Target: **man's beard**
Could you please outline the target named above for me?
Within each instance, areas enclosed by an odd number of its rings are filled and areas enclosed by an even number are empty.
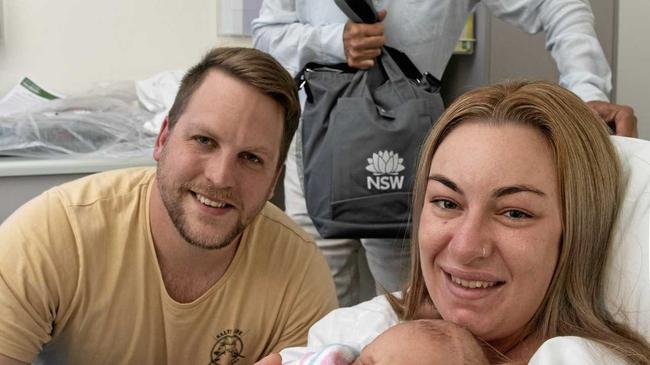
[[[237,214],[235,226],[229,231],[224,234],[218,235],[211,233],[203,233],[192,229],[188,221],[187,215],[182,205],[183,191],[193,195],[190,191],[194,191],[191,184],[186,183],[176,184],[169,178],[165,172],[164,155],[159,162],[157,170],[157,181],[161,198],[169,216],[176,229],[183,239],[192,245],[200,248],[212,250],[221,249],[228,246],[232,242],[242,233],[248,222],[244,222],[240,215]],[[218,196],[227,197],[232,201],[233,199],[232,194],[226,191],[212,188],[197,191],[207,192],[212,196]],[[202,220],[203,224],[223,224],[226,222],[208,222]],[[197,218],[197,223],[201,223]],[[243,207],[239,203],[238,206]]]
[[[177,230],[184,240],[194,246],[205,249],[214,250],[227,247],[238,236],[242,233],[246,226],[238,216],[234,228],[222,235],[201,234],[201,232],[193,232],[187,221],[187,216],[178,199],[174,199],[163,192],[162,196],[163,202],[168,212],[169,216]],[[216,222],[212,224],[220,224]]]

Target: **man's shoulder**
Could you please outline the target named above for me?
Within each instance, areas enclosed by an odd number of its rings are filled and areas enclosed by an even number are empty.
[[[93,204],[99,201],[104,201],[129,195],[134,193],[138,194],[151,183],[155,175],[155,169],[150,167],[138,167],[132,168],[113,170],[98,173],[86,176],[60,185],[52,189],[52,192],[59,196],[59,197],[65,205],[77,206],[81,206]]]
[[[258,226],[258,228],[270,233],[273,232],[281,233],[294,239],[290,240],[307,244],[310,246],[315,246],[314,239],[306,232],[294,221],[279,208],[270,202],[267,202],[261,211],[253,224]]]
[[[85,208],[97,208],[101,211],[115,213],[115,210],[128,205],[137,205],[141,198],[146,199],[145,191],[155,175],[155,170],[147,168],[133,168],[129,169],[109,171],[86,176],[54,187],[42,193],[29,201],[15,211],[5,222],[4,226],[10,225],[14,226],[51,229],[69,225],[72,220],[84,219],[87,223],[97,217],[86,214],[89,210],[81,211]],[[44,222],[48,222],[47,226]]]
[[[275,270],[274,265],[279,265],[285,268],[283,274],[294,274],[308,270],[310,265],[315,265],[313,260],[323,261],[323,267],[327,266],[318,249],[313,238],[282,211],[272,204],[267,202],[265,206],[245,231],[244,238],[249,257],[257,266],[261,262],[270,263],[269,270]],[[311,270],[317,270],[313,266]]]

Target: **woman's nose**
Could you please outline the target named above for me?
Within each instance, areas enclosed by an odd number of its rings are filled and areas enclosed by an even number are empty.
[[[449,250],[457,262],[461,264],[470,264],[475,261],[481,259],[486,258],[490,255],[492,250],[490,236],[490,226],[487,218],[480,214],[473,213],[469,213],[462,218],[462,222],[454,233],[449,245]]]

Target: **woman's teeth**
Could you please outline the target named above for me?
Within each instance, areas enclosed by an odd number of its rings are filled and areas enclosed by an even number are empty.
[[[498,283],[496,282],[485,281],[473,280],[466,280],[458,278],[452,275],[451,274],[451,279],[454,283],[463,287],[472,289],[477,288],[488,288],[496,285]]]
[[[196,194],[198,200],[203,204],[211,207],[220,208],[224,208],[227,204],[223,202],[216,202],[211,200],[206,197],[199,194]]]

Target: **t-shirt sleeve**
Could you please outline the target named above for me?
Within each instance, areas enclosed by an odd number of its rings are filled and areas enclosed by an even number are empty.
[[[277,344],[273,347],[272,352],[278,352],[285,348],[293,346],[302,346],[306,345],[308,332],[311,326],[328,313],[338,307],[334,285],[329,268],[324,258],[314,247],[310,255],[306,260],[305,270],[301,277],[296,278],[302,280],[297,291],[297,295],[289,312],[287,324]]]
[[[74,250],[74,235],[66,215],[64,207],[57,195],[51,190],[35,198],[14,212],[0,227],[0,354],[26,362],[31,362],[42,348],[51,338],[55,327],[62,325],[65,319],[62,314],[68,306],[77,284],[75,277],[78,265],[78,260]]]

